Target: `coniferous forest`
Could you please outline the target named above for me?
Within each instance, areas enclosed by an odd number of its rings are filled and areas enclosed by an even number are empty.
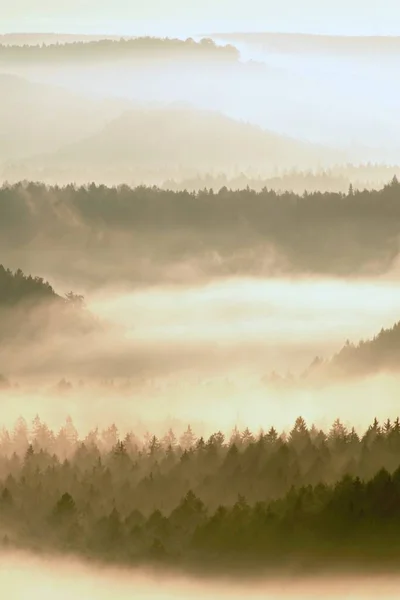
[[[349,560],[355,569],[394,567],[399,560],[400,496],[400,421],[373,422],[363,434],[347,428],[337,419],[326,432],[308,424],[299,416],[290,432],[278,433],[273,426],[266,432],[234,431],[227,438],[219,431],[207,439],[197,438],[190,425],[178,439],[171,429],[162,439],[148,434],[141,440],[132,431],[121,437],[115,424],[102,431],[94,429],[81,440],[70,417],[56,434],[37,416],[30,426],[20,417],[11,431],[2,430],[0,444],[0,519],[3,547],[26,547],[41,551],[76,552],[90,558],[134,565],[149,561],[166,566],[211,570],[281,568],[293,564],[300,568],[346,568]]]
[[[31,252],[30,265],[34,262],[36,269],[48,271],[52,261],[57,258],[57,269],[70,272],[77,280],[84,275],[85,284],[99,285],[108,281],[117,282],[129,280],[138,284],[174,281],[174,266],[190,264],[195,269],[197,278],[268,277],[279,275],[314,275],[340,277],[376,275],[389,271],[398,256],[398,242],[400,230],[400,186],[395,176],[381,190],[353,190],[352,185],[346,193],[318,192],[299,194],[264,189],[258,192],[252,189],[232,190],[172,191],[143,186],[132,189],[124,185],[113,187],[99,185],[51,187],[31,182],[3,186],[0,190],[0,247],[5,257],[24,259],[27,252]],[[70,262],[67,257],[71,252],[76,260]]]

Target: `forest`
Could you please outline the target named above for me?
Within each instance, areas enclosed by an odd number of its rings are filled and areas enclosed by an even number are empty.
[[[307,424],[300,416],[290,431],[278,433],[274,427],[257,433],[235,429],[227,438],[219,431],[207,439],[197,438],[190,425],[179,437],[171,430],[161,439],[148,434],[142,440],[132,431],[121,437],[115,424],[102,431],[94,429],[81,439],[70,417],[58,432],[54,432],[37,415],[30,427],[21,417],[10,432],[3,427],[0,440],[0,528],[2,544],[7,547],[25,547],[37,550],[76,553],[92,558],[130,565],[154,561],[172,567],[224,571],[232,568],[250,571],[289,566],[312,569],[381,568],[383,561],[387,570],[395,568],[399,558],[400,507],[400,422],[398,418],[381,424],[376,420],[361,435],[337,419],[327,433]]]
[[[350,187],[347,193],[280,193],[266,188],[259,192],[249,189],[230,191],[225,187],[216,192],[211,189],[195,192],[175,192],[153,187],[140,187],[132,189],[127,186],[109,187],[101,185],[49,187],[39,183],[22,183],[0,187],[0,248],[7,263],[14,264],[18,256],[19,267],[61,276],[67,268],[77,281],[84,280],[86,285],[98,285],[104,282],[129,281],[136,285],[156,281],[174,281],[174,264],[190,266],[198,280],[234,276],[260,277],[286,274],[313,274],[343,276],[381,274],[391,270],[399,254],[400,210],[400,186],[396,177],[380,190],[358,191]],[[79,271],[67,257],[71,250],[77,258],[85,256],[86,269]],[[25,263],[28,251],[30,255],[29,265]]]

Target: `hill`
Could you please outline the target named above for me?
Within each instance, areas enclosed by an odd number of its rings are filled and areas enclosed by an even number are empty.
[[[97,100],[72,93],[60,87],[39,83],[34,83],[18,76],[0,73],[0,162],[13,161],[35,154],[54,151],[64,145],[83,138],[101,129],[109,119],[114,118],[131,103],[127,101],[111,100]]]
[[[108,123],[100,132],[60,149],[51,155],[38,157],[32,164],[43,164],[48,168],[65,169],[78,174],[84,168],[88,169],[88,180],[98,179],[105,168],[148,169],[167,169],[171,174],[182,168],[203,171],[246,169],[271,169],[275,167],[309,167],[321,161],[338,156],[335,152],[262,129],[257,126],[234,120],[218,112],[171,106],[158,109],[137,108],[126,112]]]
[[[257,126],[230,118],[217,111],[196,109],[185,103],[139,103],[129,99],[115,98],[103,99],[71,92],[59,86],[32,82],[19,76],[0,74],[0,176],[9,181],[24,179],[43,180],[49,183],[60,183],[97,181],[108,184],[129,183],[135,185],[143,183],[160,184],[169,179],[189,177],[194,173],[222,171],[229,173],[248,170],[272,173],[273,168],[309,168],[319,164],[331,164],[341,159],[340,153],[265,130]]]

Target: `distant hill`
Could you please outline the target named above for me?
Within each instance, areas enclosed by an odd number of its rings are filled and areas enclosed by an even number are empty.
[[[92,169],[88,172],[94,179],[100,168],[111,168],[113,164],[120,169],[127,167],[159,169],[169,167],[173,173],[177,168],[190,168],[199,171],[232,170],[236,168],[269,169],[274,166],[307,168],[324,160],[334,162],[338,153],[265,130],[257,126],[233,120],[217,112],[180,108],[161,109],[137,109],[129,111],[108,123],[101,131],[86,139],[67,146],[49,155],[38,157],[32,164],[44,164],[48,168],[83,169]]]
[[[112,35],[92,35],[76,34],[72,33],[68,34],[48,33],[10,33],[0,35],[0,45],[15,45],[20,46],[29,45],[33,46],[42,44],[49,45],[82,42],[90,42],[104,40],[114,40],[119,41],[122,36]],[[123,39],[134,39],[135,36],[123,36]]]
[[[190,38],[186,40],[168,38],[140,37],[136,38],[106,39],[91,41],[77,41],[70,43],[57,43],[38,45],[0,45],[0,64],[49,63],[70,62],[77,63],[110,60],[151,60],[164,61],[180,59],[211,59],[219,61],[238,61],[239,53],[235,47],[229,44],[222,46],[215,44],[210,38],[204,38],[198,42]]]
[[[400,54],[400,36],[349,36],[288,33],[262,32],[247,33],[243,32],[234,32],[232,33],[212,33],[210,37],[226,43],[243,43],[255,45],[262,48],[266,51],[284,53],[308,53],[354,55],[367,55],[372,56],[381,55]]]
[[[19,76],[0,74],[0,174],[12,181],[25,178],[43,180],[50,183],[75,181],[84,182],[95,180],[107,183],[159,183],[175,177],[186,177],[191,173],[205,173],[245,171],[271,173],[274,167],[306,169],[318,165],[342,162],[343,156],[338,152],[271,132],[245,122],[235,120],[215,111],[196,109],[185,103],[167,104],[148,103],[144,105],[128,99],[99,99],[71,92],[61,87],[29,81]]]

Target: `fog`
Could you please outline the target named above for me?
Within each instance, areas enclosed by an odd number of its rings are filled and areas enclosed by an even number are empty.
[[[150,571],[128,571],[88,566],[69,560],[57,560],[53,558],[41,559],[22,554],[1,556],[0,583],[1,590],[14,600],[23,600],[37,596],[45,600],[62,600],[77,597],[87,600],[107,600],[117,597],[122,600],[130,598],[146,598],[153,600],[169,600],[177,598],[188,600],[200,600],[208,598],[284,600],[321,598],[321,594],[328,600],[342,599],[357,600],[380,597],[384,600],[397,597],[399,581],[397,577],[376,576],[352,577],[346,576],[339,578],[334,576],[311,578],[292,576],[285,579],[260,579],[253,582],[247,581],[208,580],[168,575],[155,574]]]
[[[207,438],[218,430],[228,437],[236,426],[242,431],[247,427],[255,433],[274,427],[281,432],[289,432],[298,416],[302,416],[308,424],[328,431],[337,417],[349,428],[354,427],[359,434],[363,433],[376,417],[381,423],[389,418],[393,421],[398,415],[398,398],[399,376],[395,374],[371,376],[356,380],[313,386],[306,383],[283,387],[261,382],[248,376],[233,373],[228,377],[203,378],[199,377],[184,377],[154,380],[135,383],[125,380],[102,384],[73,382],[71,389],[55,384],[21,384],[15,389],[5,389],[0,392],[0,403],[2,414],[2,425],[12,430],[17,419],[22,415],[29,423],[38,415],[56,432],[64,425],[67,416],[71,416],[82,440],[93,428],[106,429],[114,422],[122,436],[131,431],[143,438],[147,432],[162,438],[171,427],[178,436],[184,433],[189,423],[197,436]],[[379,397],[379,406],[373,402]]]
[[[216,110],[233,119],[254,124],[274,133],[317,145],[316,152],[303,161],[300,152],[288,158],[285,167],[310,168],[348,162],[381,162],[398,163],[400,159],[399,133],[396,116],[398,111],[395,70],[398,58],[397,46],[384,53],[383,62],[365,48],[355,52],[336,48],[324,53],[312,45],[299,53],[290,36],[283,37],[275,47],[236,38],[232,40],[239,52],[238,60],[222,61],[218,58],[206,56],[194,61],[182,51],[170,58],[166,54],[162,60],[145,52],[132,60],[102,56],[96,61],[73,61],[66,58],[49,61],[32,58],[13,60],[2,57],[0,67],[2,73],[18,75],[32,82],[58,86],[87,97],[82,103],[90,111],[94,100],[115,98],[138,102],[144,107],[157,103],[165,107],[178,103],[202,110]],[[237,168],[245,169],[252,165],[260,170],[261,162],[265,162],[264,173],[282,165],[272,157],[260,155],[259,165],[254,164],[254,159],[246,162],[243,148],[243,160],[236,157],[228,164],[214,164],[214,169],[222,168],[227,171]],[[55,147],[45,141],[53,125],[44,121],[33,136],[38,148],[25,148],[25,154],[42,155],[44,145],[49,152]],[[42,159],[41,166],[57,171],[70,167],[64,156],[60,157],[57,165]],[[78,115],[64,112],[63,122],[76,128],[81,121]],[[93,132],[79,124],[81,135],[75,134],[75,140],[87,138]],[[86,179],[100,178],[101,169],[91,169]],[[98,121],[97,133],[104,131],[105,140],[111,131]],[[12,118],[16,120],[23,107],[15,104]],[[59,147],[71,142],[73,128],[68,138],[60,138]],[[109,142],[115,151],[120,141],[111,135]],[[86,154],[80,167],[93,162],[93,158]],[[215,37],[218,46],[231,41],[228,35],[223,40]],[[53,106],[59,110],[60,100],[56,98]],[[175,175],[172,169],[164,177]],[[135,136],[134,127],[129,134]],[[113,117],[108,113],[108,123]],[[24,170],[29,173],[29,163]],[[68,171],[72,178],[74,169]],[[4,89],[9,85],[3,80]],[[154,170],[161,165],[153,164]]]
[[[234,368],[261,378],[272,371],[301,373],[317,355],[328,358],[342,347],[347,338],[354,342],[373,337],[383,327],[390,327],[397,321],[400,287],[389,279],[378,282],[311,279],[279,279],[269,280],[236,279],[194,286],[154,286],[130,291],[126,289],[105,289],[86,295],[87,308],[98,320],[100,328],[87,333],[77,344],[74,331],[67,329],[56,331],[57,310],[49,308],[45,323],[49,329],[48,338],[31,341],[29,346],[21,347],[20,336],[0,350],[2,373],[17,376],[38,374],[62,377],[163,377],[188,372],[203,376],[227,375]],[[43,322],[43,317],[34,309],[29,319],[34,323]],[[29,334],[29,326],[26,320],[22,331]]]
[[[300,36],[271,36],[273,42],[267,35],[265,41],[252,42],[252,36],[224,36],[219,43],[234,43],[244,61],[257,61],[282,74],[288,85],[286,93],[290,99],[290,108],[284,104],[282,108],[286,112],[285,117],[276,120],[279,130],[297,137],[345,148],[365,160],[374,160],[375,155],[387,160],[400,157],[392,122],[399,105],[396,97],[389,93],[393,80],[393,70],[400,52],[394,42],[392,51],[383,52],[384,60],[380,60],[380,45],[379,38],[371,38],[369,49],[367,44],[357,49],[357,38],[353,38],[355,48],[341,47],[334,37],[329,48],[329,37],[321,40],[316,35],[316,42],[310,37],[304,48],[296,41]],[[384,37],[381,46],[386,47]],[[325,118],[329,110],[329,119]],[[384,147],[387,154],[382,153]]]
[[[308,422],[327,428],[339,415],[348,423],[362,429],[376,416],[381,419],[396,417],[399,373],[370,372],[364,377],[351,380],[329,377],[316,382],[298,378],[317,355],[328,359],[344,345],[346,338],[355,341],[372,338],[383,327],[390,327],[397,321],[400,287],[389,278],[378,282],[316,279],[238,280],[188,287],[163,286],[131,290],[124,288],[103,290],[86,295],[87,310],[96,317],[99,328],[77,337],[74,331],[56,328],[58,310],[48,308],[47,324],[54,323],[37,339],[22,337],[29,324],[26,320],[15,341],[11,339],[0,350],[2,372],[12,385],[1,392],[2,422],[11,425],[21,414],[31,419],[38,413],[57,429],[69,413],[83,433],[95,426],[106,427],[113,420],[123,430],[128,423],[144,433],[147,429],[162,435],[171,425],[183,430],[189,421],[198,432],[209,434],[218,429],[228,432],[236,425],[268,429],[271,425],[288,430],[300,412]],[[274,370],[284,375],[290,371],[295,379],[284,384],[268,379]],[[38,324],[38,313],[34,310],[28,318]],[[379,407],[372,401],[378,394],[380,398]]]

